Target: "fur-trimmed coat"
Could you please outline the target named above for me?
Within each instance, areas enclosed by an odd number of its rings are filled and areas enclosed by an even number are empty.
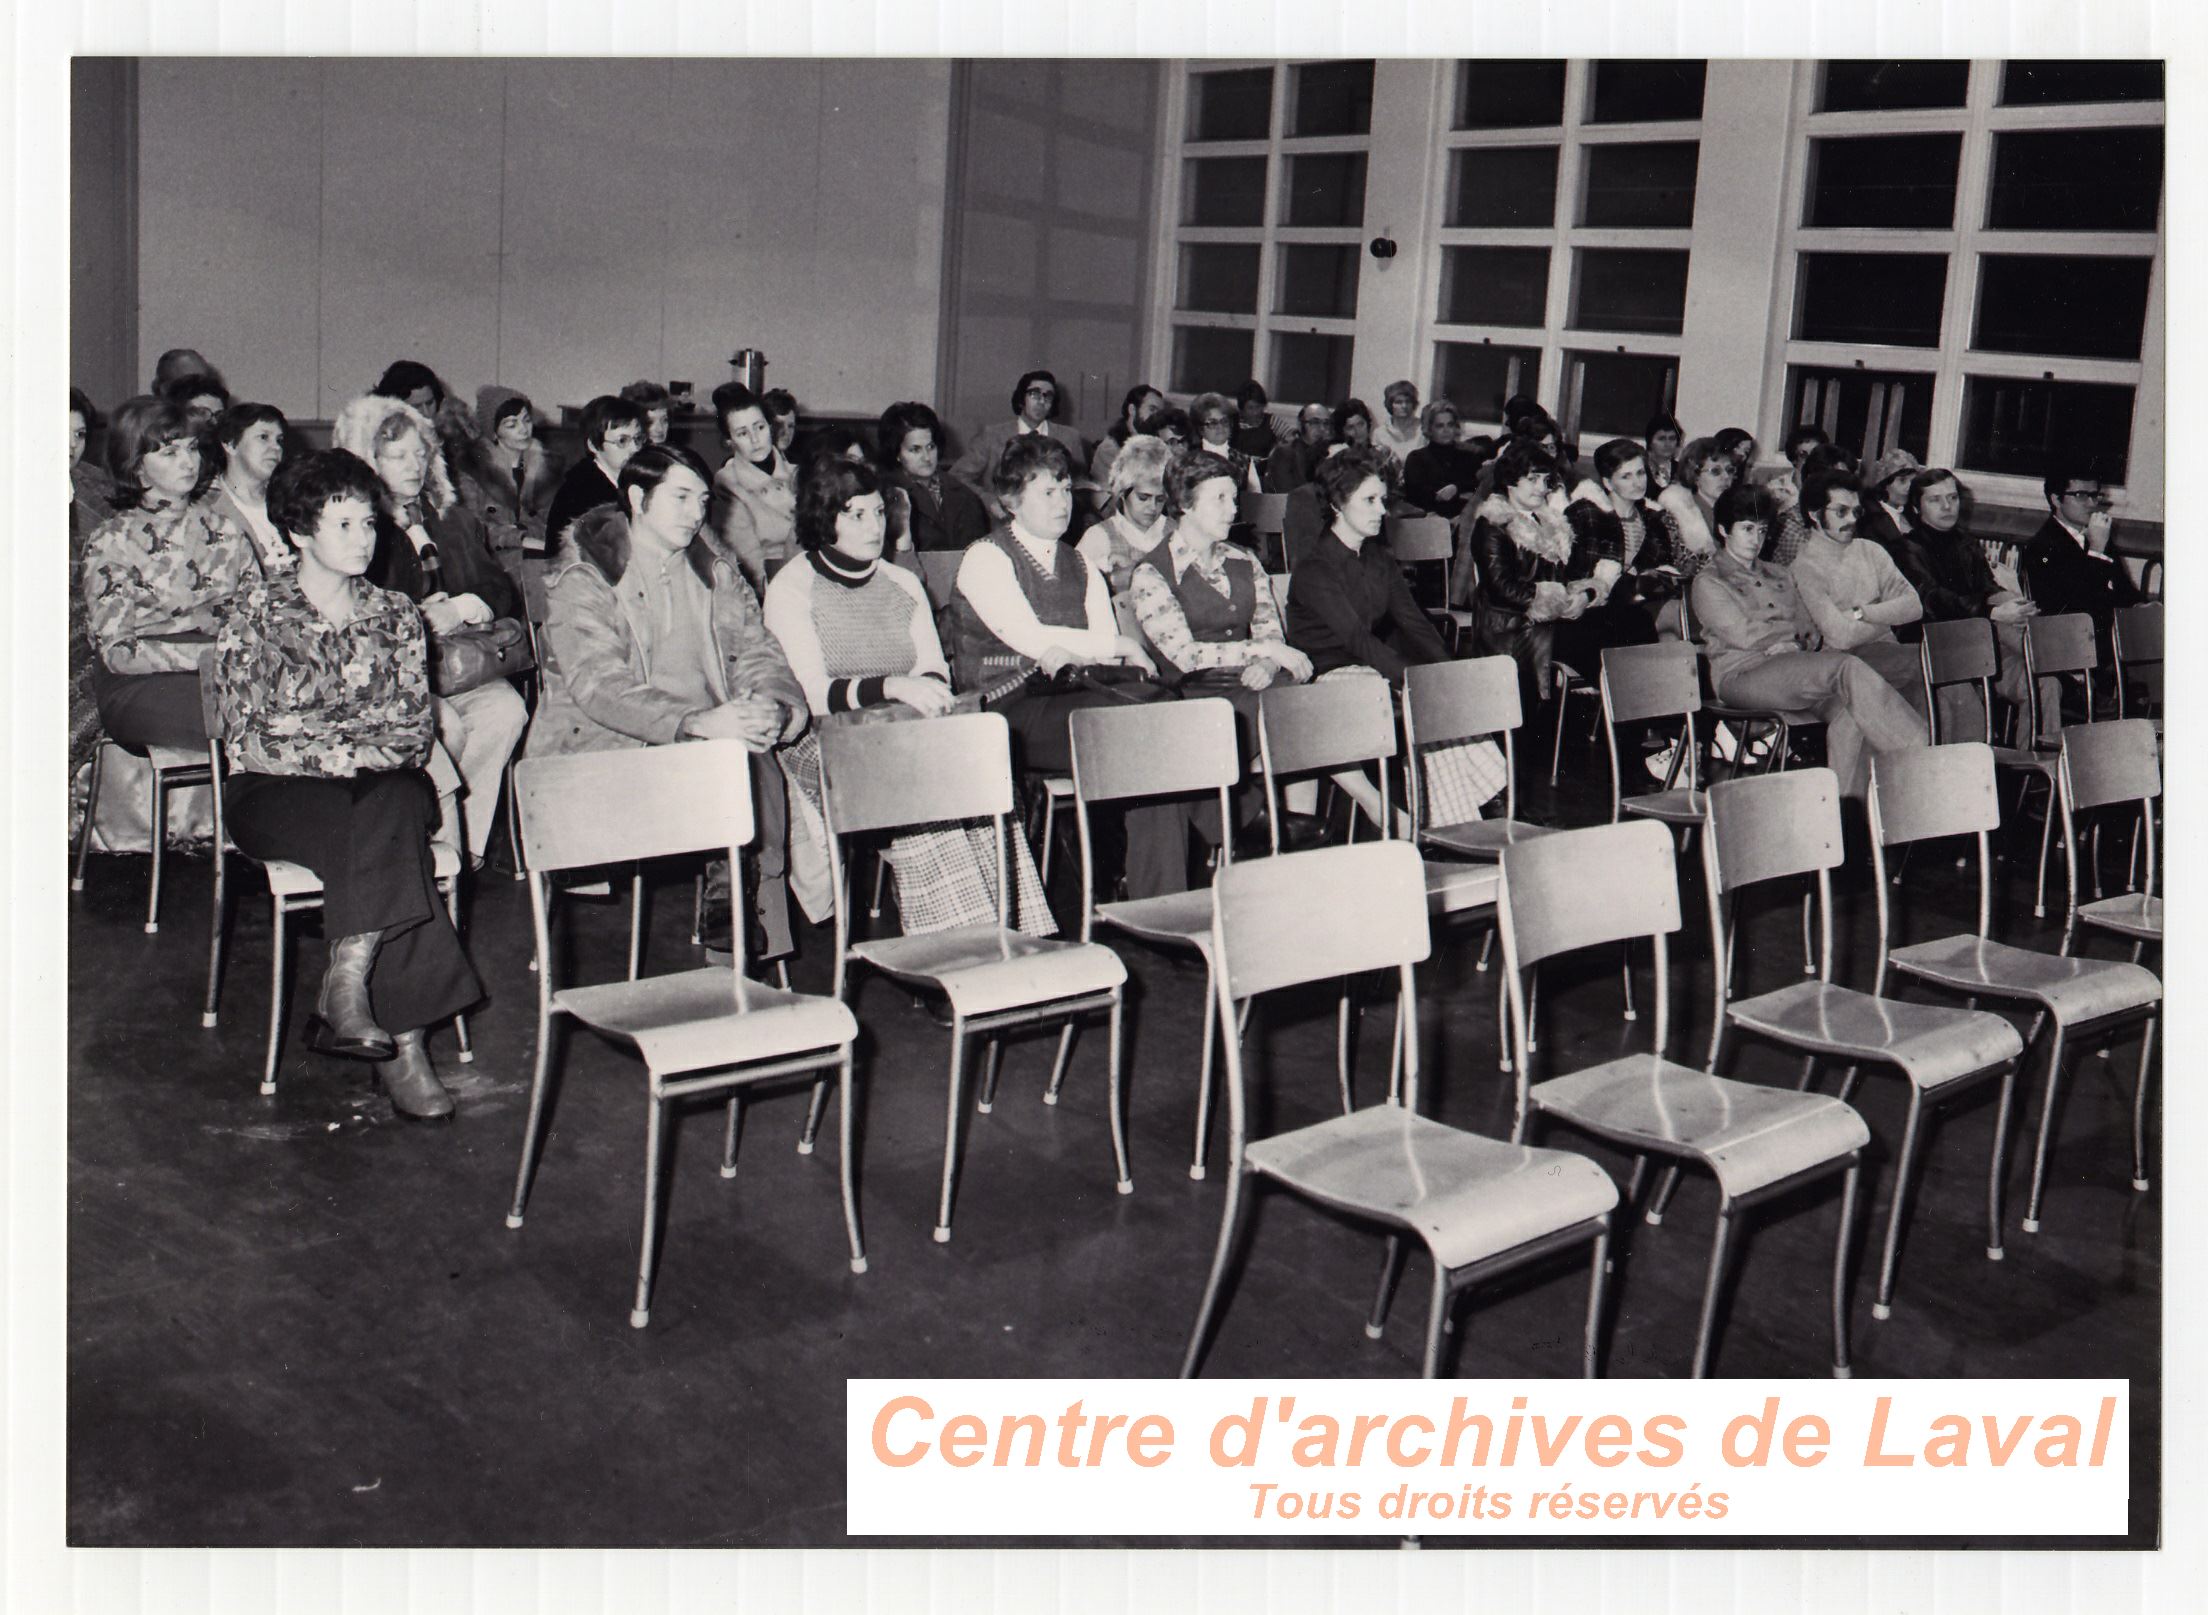
[[[683,721],[699,709],[691,701],[652,686],[652,667],[658,634],[658,602],[645,577],[629,573],[631,546],[628,519],[615,509],[602,507],[577,518],[563,535],[547,574],[547,618],[542,637],[543,691],[528,739],[529,755],[540,756],[668,743],[679,740]],[[765,627],[757,598],[734,566],[701,535],[687,550],[685,559],[710,593],[705,633],[715,649],[719,688],[728,696],[744,689],[769,696],[785,709],[784,742],[797,738],[809,721],[806,697],[777,642]]]

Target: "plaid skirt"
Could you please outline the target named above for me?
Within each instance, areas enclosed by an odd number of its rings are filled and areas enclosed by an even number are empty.
[[[1508,780],[1503,752],[1495,742],[1484,739],[1474,739],[1422,748],[1420,756],[1426,824],[1436,827],[1478,820],[1482,815],[1481,808],[1503,792]],[[1361,666],[1339,668],[1321,676],[1321,682],[1350,678],[1378,676],[1373,670]]]

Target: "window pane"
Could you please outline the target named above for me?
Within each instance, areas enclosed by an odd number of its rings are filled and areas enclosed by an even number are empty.
[[[2156,224],[2163,165],[2163,130],[2149,128],[2051,132],[2010,132],[1996,135],[1989,224],[1990,229],[2154,231]]]
[[[1595,63],[1592,122],[1603,123],[1700,119],[1702,115],[1706,63],[1698,61],[1612,61]]]
[[[2059,355],[2130,360],[2140,358],[2151,265],[2149,258],[2072,258],[2020,255],[1983,256],[1974,348],[1999,352]]]
[[[1672,412],[1675,403],[1678,360],[1670,357],[1623,354],[1570,354],[1568,367],[1579,397],[1576,415],[1569,434],[1580,440],[1642,434],[1653,415]]]
[[[1939,341],[1947,265],[1946,256],[1937,254],[1803,253],[1795,335],[1800,339],[1845,343],[1936,347]]]
[[[1693,222],[1699,145],[1692,142],[1591,146],[1587,148],[1587,186],[1582,223],[1594,227],[1631,228],[1690,228]]]
[[[1965,384],[1962,468],[2041,478],[2058,455],[2087,469],[2080,472],[2108,483],[2121,484],[2127,472],[2134,390],[2122,385],[1967,377]]]
[[[1257,311],[1260,247],[1255,244],[1205,244],[1181,246],[1177,307],[1183,310],[1254,315]]]
[[[1175,391],[1192,393],[1210,390],[1232,391],[1253,374],[1254,331],[1183,326],[1175,328],[1170,387]]]
[[[1280,247],[1274,312],[1279,314],[1355,318],[1362,249],[1355,245],[1313,245],[1297,244]]]
[[[1267,160],[1261,156],[1191,160],[1184,163],[1184,191],[1182,223],[1192,225],[1254,226],[1263,224],[1265,183]]]
[[[1539,386],[1541,354],[1539,348],[1446,342],[1438,344],[1434,394],[1455,402],[1470,422],[1501,423],[1505,401],[1516,394],[1536,395]]]
[[[1262,140],[1269,137],[1274,72],[1270,67],[1192,74],[1190,80],[1188,137],[1189,141],[1239,140]]]
[[[1309,333],[1281,333],[1274,337],[1272,395],[1277,400],[1298,403],[1338,401],[1348,396],[1354,339],[1350,336]]]
[[[1562,121],[1566,64],[1560,60],[1522,60],[1514,61],[1466,61],[1459,64],[1456,129],[1478,129],[1561,126]]]
[[[2003,105],[2036,105],[2152,101],[2164,100],[2164,65],[2158,61],[2073,60],[2011,61],[2004,65],[2001,98]]]
[[[1821,111],[1871,111],[1965,106],[1969,71],[1969,61],[1922,61],[1834,60],[1826,63]]]
[[[1923,463],[1929,461],[1929,425],[1933,395],[1933,377],[1928,374],[1857,369],[1824,370],[1796,367],[1789,369],[1787,421],[1822,425],[1834,443],[1869,464],[1894,448],[1904,449]]]
[[[1311,64],[1293,69],[1294,85],[1292,136],[1352,135],[1370,133],[1374,63],[1368,60]]]
[[[1452,227],[1503,228],[1551,228],[1555,223],[1558,152],[1557,146],[1464,149],[1451,153],[1450,203],[1445,223]]]
[[[1683,251],[1653,251],[1633,249],[1583,249],[1577,253],[1577,276],[1570,323],[1577,329],[1677,334],[1682,330],[1689,255]]]
[[[1946,229],[1952,227],[1962,135],[1958,132],[1819,139],[1811,141],[1811,171],[1807,224],[1814,227],[1874,227]]]
[[[1550,254],[1548,248],[1486,247],[1448,247],[1443,250],[1440,321],[1455,324],[1543,327],[1545,323]]]
[[[1283,220],[1290,225],[1358,227],[1363,223],[1367,159],[1364,153],[1296,155],[1286,159],[1286,203]]]

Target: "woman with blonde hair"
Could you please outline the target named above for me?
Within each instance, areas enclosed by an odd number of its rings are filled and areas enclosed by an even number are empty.
[[[1715,510],[1718,500],[1741,478],[1740,458],[1714,439],[1705,437],[1689,441],[1679,459],[1679,478],[1661,491],[1656,501],[1671,521],[1673,548],[1671,560],[1683,579],[1692,579],[1717,553],[1720,548]]]
[[[1159,437],[1138,434],[1129,438],[1114,458],[1106,489],[1111,498],[1108,515],[1083,533],[1075,548],[1106,578],[1115,599],[1127,594],[1134,568],[1157,549],[1172,534],[1175,524],[1165,479],[1178,458]]]

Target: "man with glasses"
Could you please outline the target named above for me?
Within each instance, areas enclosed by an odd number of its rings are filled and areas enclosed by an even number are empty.
[[[1263,474],[1265,491],[1277,493],[1291,493],[1315,479],[1319,465],[1327,458],[1332,417],[1327,406],[1320,403],[1306,404],[1299,413],[1297,435],[1275,447],[1266,462]]]
[[[603,394],[586,404],[581,422],[587,453],[563,478],[547,515],[546,536],[549,547],[557,549],[562,534],[576,518],[599,506],[620,504],[616,481],[627,462],[644,445],[647,434],[647,409],[634,401]]]
[[[2042,615],[2085,613],[2094,619],[2105,661],[2113,611],[2140,600],[2139,592],[2121,561],[2109,552],[2112,526],[2108,511],[2109,499],[2097,477],[2059,466],[2042,484],[2051,513],[2022,552],[2020,571],[2025,591]]]
[[[1055,376],[1047,370],[1032,370],[1022,375],[1011,395],[1012,420],[992,423],[976,431],[965,454],[952,466],[952,475],[979,494],[994,520],[1003,521],[1005,511],[993,488],[993,470],[1008,444],[1026,436],[1054,437],[1066,450],[1075,466],[1087,465],[1086,451],[1079,433],[1055,420],[1060,391]]]
[[[1801,509],[1813,528],[1789,569],[1797,594],[1819,632],[1824,649],[1850,652],[1870,665],[1915,707],[1923,703],[1920,654],[1915,646],[1900,643],[1894,629],[1922,621],[1923,601],[1883,545],[1860,538],[1863,499],[1843,477],[1829,473],[1811,480],[1801,495]]]

